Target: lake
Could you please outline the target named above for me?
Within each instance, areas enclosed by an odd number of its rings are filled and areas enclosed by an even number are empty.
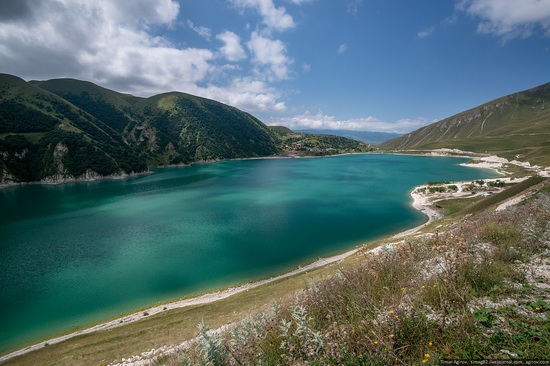
[[[413,187],[431,181],[447,181],[481,179],[498,176],[494,171],[458,166],[468,160],[462,158],[367,154],[318,158],[242,160],[155,170],[152,174],[123,180],[55,185],[28,185],[0,190],[0,352],[141,307],[211,289],[269,276],[292,269],[302,263],[345,251],[359,244],[422,224],[427,218],[412,208],[409,193]]]

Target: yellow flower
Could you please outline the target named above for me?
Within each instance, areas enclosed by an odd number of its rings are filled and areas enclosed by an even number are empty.
[[[435,289],[436,285],[436,284],[434,284],[433,286]]]
[[[433,344],[431,340],[428,344],[430,346],[434,345]]]
[[[425,287],[425,285],[422,285],[422,289],[426,288]]]
[[[423,356],[427,359],[429,359],[431,357],[430,354],[428,354],[428,353]]]
[[[394,337],[394,334],[390,334],[389,337],[392,338]]]
[[[389,313],[392,314],[395,312],[392,310],[390,310]]]
[[[395,319],[398,319],[400,317],[397,315],[396,314]]]
[[[405,288],[404,287],[400,288],[403,290],[401,291],[405,291]]]
[[[427,359],[423,359],[422,362],[424,364],[428,362],[428,360]]]
[[[537,311],[539,311],[541,309],[538,307],[534,309]]]
[[[374,343],[376,346],[379,342],[378,341],[374,341]]]

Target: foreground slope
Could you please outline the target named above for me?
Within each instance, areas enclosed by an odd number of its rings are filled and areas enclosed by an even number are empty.
[[[483,153],[487,152],[507,158],[520,160],[542,165],[550,165],[550,83],[527,90],[503,97],[422,128],[400,137],[383,143],[382,148],[399,150],[418,149],[453,148]]]

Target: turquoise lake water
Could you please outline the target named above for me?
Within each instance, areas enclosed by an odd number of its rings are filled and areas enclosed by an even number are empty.
[[[323,158],[230,161],[182,168],[160,169],[153,174],[125,180],[55,185],[30,185],[0,190],[0,352],[93,322],[141,307],[210,289],[268,276],[291,269],[302,263],[347,250],[358,244],[416,226],[426,221],[426,217],[412,208],[409,193],[413,187],[431,181],[446,181],[480,179],[497,176],[493,171],[458,166],[467,159],[394,155],[348,155]]]

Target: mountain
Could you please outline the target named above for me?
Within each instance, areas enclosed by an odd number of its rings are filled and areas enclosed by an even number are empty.
[[[302,132],[295,132],[284,126],[270,126],[271,131],[277,138],[284,154],[291,156],[300,156],[309,155],[318,156],[339,154],[346,153],[360,153],[373,151],[374,149],[371,145],[358,141],[340,136],[324,134],[318,134]]]
[[[395,139],[382,143],[381,148],[398,150],[415,149],[457,148],[462,150],[495,154],[510,159],[516,159],[542,165],[550,165],[550,82],[528,90],[506,96],[487,103],[432,124]]]
[[[211,100],[177,92],[166,93],[147,98],[140,98],[112,91],[88,82],[71,79],[61,79],[42,82],[33,82],[33,84],[57,94],[83,110],[104,121],[121,133],[128,144],[138,147],[146,153],[148,163],[153,166],[185,163],[190,163],[195,161],[251,157],[271,155],[278,152],[276,142],[267,127],[260,121],[249,114],[227,105]]]
[[[263,123],[251,115],[235,108],[218,102],[182,93],[173,92],[146,98],[141,98],[103,88],[92,83],[73,79],[63,79],[27,82],[13,75],[0,74],[0,183],[39,181],[57,181],[104,176],[119,176],[146,171],[151,166],[192,163],[196,161],[251,157],[272,155],[279,152],[278,140]]]
[[[120,176],[147,171],[151,167],[193,163],[199,161],[270,156],[284,152],[288,138],[276,133],[255,117],[236,108],[211,100],[179,92],[171,92],[143,98],[110,90],[89,82],[73,79],[60,79],[27,82],[15,76],[0,73],[0,184],[37,181],[53,182],[109,176]],[[316,155],[369,150],[370,146],[349,139],[303,134],[298,145],[292,143],[291,150],[297,147],[301,154]]]
[[[304,129],[302,130],[296,130],[297,132],[301,132],[317,134],[332,135],[340,136],[359,141],[369,144],[378,145],[386,141],[402,136],[402,134],[381,132],[365,131],[343,130],[312,129]]]
[[[147,170],[147,165],[137,150],[125,144],[120,133],[104,122],[80,109],[59,96],[37,87],[15,76],[0,74],[0,161],[0,183],[68,179],[76,177],[88,177],[114,175],[121,175]]]

